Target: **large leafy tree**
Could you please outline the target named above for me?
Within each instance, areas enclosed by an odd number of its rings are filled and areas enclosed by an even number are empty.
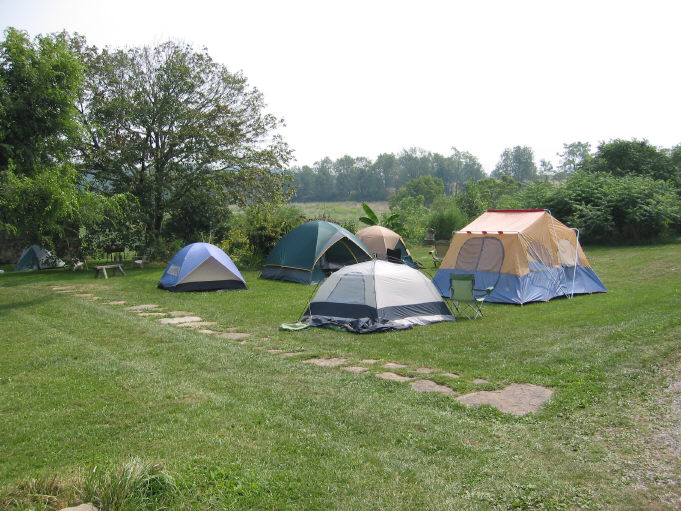
[[[133,48],[125,50],[100,50],[87,46],[82,38],[74,37],[71,44],[80,54],[86,66],[85,88],[77,104],[81,121],[85,127],[79,145],[82,167],[98,190],[105,192],[128,192],[136,197],[143,212],[149,242],[160,238],[167,220],[176,227],[182,226],[184,236],[196,236],[186,229],[193,221],[203,229],[213,228],[205,216],[207,210],[224,213],[219,204],[234,203],[244,207],[254,204],[285,202],[290,197],[290,175],[285,169],[292,154],[276,131],[283,122],[266,112],[263,96],[257,89],[250,87],[242,74],[229,72],[224,66],[213,61],[206,51],[196,51],[191,46],[174,42],[167,42],[154,47]]]
[[[505,149],[491,176],[495,178],[499,178],[503,176],[511,177],[517,181],[524,182],[531,182],[537,179],[537,168],[534,159],[534,154],[531,148],[527,146],[516,146],[512,149]]]
[[[559,153],[560,161],[558,165],[558,169],[562,176],[567,176],[579,170],[585,162],[589,160],[591,156],[591,145],[587,142],[574,142],[569,144],[563,144],[563,152]]]

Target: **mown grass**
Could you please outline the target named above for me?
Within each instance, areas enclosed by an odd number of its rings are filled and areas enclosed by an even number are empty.
[[[359,217],[366,216],[362,208],[362,202],[346,201],[339,202],[316,202],[292,203],[293,206],[301,209],[307,218],[328,218],[343,223],[350,222],[354,222],[358,224],[358,228],[363,227],[359,222]],[[369,202],[368,204],[375,213],[379,215],[389,210],[389,205],[387,201],[381,201],[377,202]]]
[[[92,272],[58,271],[0,275],[0,484],[12,509],[29,509],[17,496],[32,478],[48,488],[80,488],[62,492],[71,503],[84,501],[83,484],[68,483],[96,467],[107,467],[111,475],[132,458],[156,467],[160,462],[173,482],[171,499],[157,505],[172,509],[666,509],[679,504],[681,466],[667,440],[674,426],[666,385],[679,378],[681,335],[681,244],[652,247],[592,248],[586,253],[610,292],[523,306],[488,305],[485,319],[433,325],[400,332],[362,336],[320,329],[295,332],[278,331],[279,324],[297,320],[315,288],[258,279],[258,272],[245,272],[248,290],[219,293],[169,293],[155,288],[164,268],[129,269],[128,276],[94,280]],[[439,370],[427,377],[451,387],[458,394],[522,381],[554,388],[554,397],[536,413],[521,417],[506,415],[488,406],[466,409],[450,396],[416,393],[408,385],[371,377],[388,361],[408,365],[396,372],[412,376],[420,366]],[[124,299],[130,304],[154,303],[170,310],[185,310],[250,335],[248,345],[168,325],[101,302]],[[343,356],[352,364],[368,358],[380,360],[364,375],[302,363],[312,356]],[[50,289],[66,284],[101,297],[97,302]],[[268,349],[305,352],[286,359]],[[426,248],[414,250],[430,270]],[[57,509],[55,500],[47,499],[46,509]],[[445,377],[443,372],[459,373],[459,379]],[[484,378],[490,383],[474,384],[473,378]]]

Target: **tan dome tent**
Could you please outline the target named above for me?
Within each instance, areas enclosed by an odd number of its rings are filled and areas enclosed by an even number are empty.
[[[395,263],[397,258],[413,267],[414,263],[404,241],[400,235],[389,229],[382,226],[374,225],[362,229],[356,233],[356,236],[371,253],[375,255],[377,259],[386,260],[390,260]]]
[[[589,263],[579,243],[578,231],[566,226],[544,210],[489,210],[456,233],[433,281],[443,296],[450,296],[450,274],[475,274],[475,287],[479,289],[494,288],[485,301],[519,304],[536,301],[547,301],[555,297],[607,291]]]

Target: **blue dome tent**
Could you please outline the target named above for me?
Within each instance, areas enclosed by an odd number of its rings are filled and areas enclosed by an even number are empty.
[[[246,283],[236,266],[226,253],[217,247],[207,243],[193,243],[182,248],[172,259],[166,268],[159,284],[160,288],[172,291],[205,291],[223,289],[246,289]]]

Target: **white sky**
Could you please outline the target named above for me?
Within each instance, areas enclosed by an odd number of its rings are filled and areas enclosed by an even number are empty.
[[[98,47],[153,44],[172,39],[207,48],[210,55],[233,71],[242,70],[251,84],[263,92],[269,111],[287,122],[281,133],[294,150],[298,165],[311,164],[324,157],[363,156],[373,159],[382,152],[396,153],[413,146],[450,156],[453,145],[478,157],[488,173],[492,171],[504,149],[523,144],[534,148],[536,164],[543,158],[556,162],[565,142],[591,142],[593,150],[601,140],[644,138],[656,146],[670,147],[681,143],[681,67],[679,63],[681,4],[678,0],[570,0],[451,0],[447,1],[357,0],[330,1],[268,0],[211,1],[205,0],[0,0],[0,26],[24,29],[32,36],[59,31],[79,32]]]

